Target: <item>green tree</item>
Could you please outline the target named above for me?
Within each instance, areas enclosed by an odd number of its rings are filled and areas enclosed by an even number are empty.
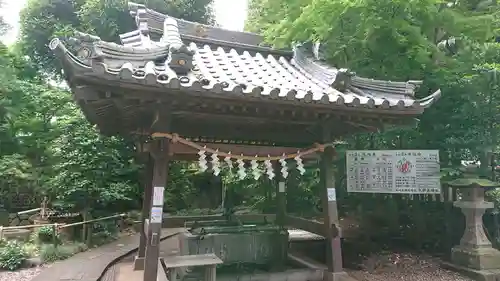
[[[444,94],[441,100],[423,115],[417,129],[399,130],[378,135],[379,143],[388,148],[397,136],[404,136],[407,146],[418,148],[440,148],[443,152],[454,151],[457,159],[466,156],[467,152],[485,141],[484,126],[486,116],[470,107],[485,108],[488,103],[484,96],[478,94],[477,84],[468,77],[475,74],[474,65],[487,63],[479,54],[484,54],[485,44],[495,39],[498,34],[499,20],[499,5],[491,1],[387,0],[336,1],[318,0],[251,0],[247,29],[262,32],[270,43],[279,46],[289,46],[293,42],[312,40],[323,43],[325,56],[332,64],[353,69],[360,75],[373,78],[393,80],[421,79],[425,81],[418,95],[426,95],[433,89],[441,88]],[[364,141],[368,147],[368,137]],[[492,57],[490,62],[496,61]]]
[[[10,27],[2,16],[0,14],[0,36],[5,34],[8,30]],[[4,0],[1,0],[0,3],[0,9],[5,6]]]
[[[138,180],[138,168],[134,161],[134,150],[132,145],[118,138],[112,138],[101,136],[85,119],[80,113],[73,116],[69,116],[59,121],[61,128],[61,136],[54,141],[52,148],[56,162],[54,169],[54,175],[50,181],[50,193],[64,205],[81,210],[85,208],[96,209],[123,210],[130,206],[126,204],[133,199]]]
[[[422,0],[251,0],[247,29],[261,33],[269,43],[282,47],[290,47],[294,42],[321,41],[323,56],[333,65],[350,68],[360,75],[373,78],[395,80],[422,79],[424,83],[416,96],[421,97],[438,88],[442,89],[443,97],[423,114],[416,128],[404,128],[378,133],[357,134],[348,139],[348,149],[439,149],[441,153],[442,167],[455,166],[462,160],[476,160],[483,157],[485,150],[498,148],[498,107],[500,99],[497,80],[499,43],[495,43],[499,35],[499,5],[494,1],[468,0],[464,1]],[[388,199],[384,196],[366,197],[356,194],[345,195],[345,159],[339,149],[337,165],[339,172],[336,179],[342,210],[361,214],[361,224],[377,221],[377,227],[372,234],[386,237],[407,236],[405,242],[409,242],[421,249],[424,233],[428,228],[428,242],[435,246],[436,241],[443,241],[442,230],[435,226],[447,220],[444,216],[443,204],[434,205],[430,202],[405,201],[395,198]],[[411,229],[400,229],[398,221],[410,219],[406,225]],[[390,232],[383,234],[381,225],[387,225]],[[451,236],[445,239],[452,240]]]
[[[43,167],[46,191],[65,205],[80,208],[84,205],[97,209],[106,206],[112,209],[118,206],[126,207],[125,202],[136,202],[141,193],[138,189],[138,167],[133,160],[133,147],[126,140],[99,136],[98,132],[87,122],[77,107],[70,102],[70,95],[67,91],[44,85],[47,89],[40,94],[27,96],[25,101],[32,105],[23,111],[32,115],[19,120],[17,128],[33,132],[22,137],[34,145],[24,148],[23,154],[30,156],[38,165]],[[41,74],[57,74],[59,69],[54,56],[46,46],[51,38],[69,36],[75,30],[86,32],[100,36],[103,40],[116,42],[120,40],[118,35],[135,29],[135,23],[128,10],[127,0],[44,0],[29,2],[21,14],[21,31],[19,43],[15,49],[18,53],[29,56]],[[163,13],[193,21],[212,23],[211,0],[188,0],[170,1],[156,0],[154,1],[136,1],[140,3],[147,2],[148,7]],[[180,165],[177,170],[174,166],[173,171],[182,170]]]

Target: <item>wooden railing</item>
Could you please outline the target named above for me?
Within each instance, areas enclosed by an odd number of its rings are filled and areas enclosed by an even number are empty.
[[[304,230],[321,236],[325,236],[325,228],[323,223],[321,222],[316,221],[304,218],[288,215],[286,217],[286,224],[287,226],[295,228]]]
[[[57,234],[58,224],[54,223],[55,224],[42,224],[32,225],[16,226],[12,226],[6,227],[0,226],[0,239],[1,241],[4,237],[4,231],[7,230],[29,229],[45,227],[51,227],[54,235],[53,236],[53,242],[55,246],[57,243]]]
[[[42,208],[36,208],[34,209],[33,209],[17,212],[17,215],[21,215],[30,214],[38,212],[42,210]]]
[[[120,214],[104,217],[90,220],[79,222],[68,224],[61,225],[59,228],[60,229],[76,226],[80,225],[84,225],[90,223],[106,220],[118,218],[123,218],[127,216],[125,213],[121,213],[123,214]]]
[[[22,226],[12,226],[6,227],[0,226],[0,240],[4,238],[4,231],[8,230],[29,229],[45,227],[51,227],[52,229],[53,244],[57,247],[58,243],[58,235],[59,231],[63,229],[80,225],[85,225],[101,221],[119,218],[123,218],[127,216],[126,214],[122,213],[123,214],[118,214],[110,216],[79,222],[68,224],[60,224],[56,223],[46,224],[26,225]],[[33,210],[23,211],[26,212],[35,210],[34,208]]]

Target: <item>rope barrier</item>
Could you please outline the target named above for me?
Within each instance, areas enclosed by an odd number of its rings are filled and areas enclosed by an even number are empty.
[[[331,145],[318,144],[314,144],[315,147],[304,151],[286,155],[284,154],[280,156],[255,156],[237,155],[229,153],[223,152],[209,148],[205,146],[201,146],[197,144],[179,136],[178,134],[162,133],[153,133],[152,136],[154,138],[166,138],[170,139],[174,143],[181,143],[185,145],[189,146],[200,151],[205,151],[212,154],[216,154],[220,157],[227,157],[232,159],[241,160],[251,160],[264,161],[268,160],[273,161],[284,159],[291,159],[315,153],[324,151],[324,148]]]

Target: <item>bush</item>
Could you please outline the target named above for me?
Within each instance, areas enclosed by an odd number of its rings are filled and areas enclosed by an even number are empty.
[[[37,257],[39,254],[39,247],[37,244],[29,243],[25,243],[23,246],[23,248],[28,257]]]
[[[83,252],[88,250],[88,246],[84,243],[76,243],[72,245],[74,248],[76,252]]]
[[[42,262],[52,262],[66,259],[74,255],[75,254],[72,247],[65,246],[61,246],[55,247],[54,245],[50,244],[46,244],[41,247],[40,254],[40,258]]]
[[[116,240],[117,239],[117,235],[112,233],[108,231],[100,231],[102,232],[93,233],[92,236],[92,244],[96,246],[100,246],[111,242]]]
[[[44,263],[48,262],[52,262],[66,259],[80,252],[86,251],[89,248],[85,244],[81,243],[76,243],[74,244],[63,245],[56,247],[52,244],[47,244],[42,246],[40,250],[40,258]]]
[[[49,226],[45,226],[39,228],[36,233],[36,238],[39,243],[49,243],[53,242],[54,235],[53,228]]]
[[[21,266],[28,256],[23,247],[21,243],[14,241],[8,241],[4,246],[0,248],[0,268],[5,270],[9,270],[13,271],[21,267]]]

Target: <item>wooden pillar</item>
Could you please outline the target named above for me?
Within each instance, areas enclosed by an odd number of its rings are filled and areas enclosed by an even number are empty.
[[[150,215],[151,202],[152,192],[152,186],[153,160],[149,153],[140,153],[143,155],[140,156],[142,161],[145,165],[142,178],[142,185],[144,189],[143,194],[143,199],[141,215],[141,229],[139,246],[138,253],[134,261],[134,270],[144,270],[144,263],[146,248],[147,241],[147,237],[146,220],[148,220]]]
[[[210,265],[205,267],[205,276],[203,281],[216,281],[216,265]]]
[[[150,151],[151,155],[154,160],[153,169],[152,184],[153,190],[151,200],[150,214],[149,219],[148,236],[146,248],[144,275],[144,281],[154,281],[157,279],[158,271],[158,262],[160,250],[160,244],[163,209],[163,193],[167,182],[169,162],[169,140],[165,138],[154,139],[151,144]]]
[[[286,185],[285,181],[280,170],[281,167],[278,162],[274,167],[276,178],[275,176],[276,194],[276,223],[279,228],[279,232],[277,236],[277,241],[276,245],[277,249],[277,253],[276,266],[278,270],[284,270],[286,265],[287,258],[288,252],[288,232],[285,224],[286,216]]]
[[[322,188],[321,200],[322,202],[327,246],[326,257],[328,272],[329,274],[325,274],[325,275],[334,277],[337,273],[343,273],[342,255],[340,233],[339,219],[337,206],[335,185],[334,164],[334,148],[331,146],[327,146],[321,154],[320,179],[320,184]],[[333,137],[328,127],[325,126],[323,137],[324,143],[328,143],[333,141]]]
[[[278,162],[274,167],[275,176],[276,194],[276,224],[283,228],[285,227],[286,205],[286,184],[281,172],[281,167]]]

